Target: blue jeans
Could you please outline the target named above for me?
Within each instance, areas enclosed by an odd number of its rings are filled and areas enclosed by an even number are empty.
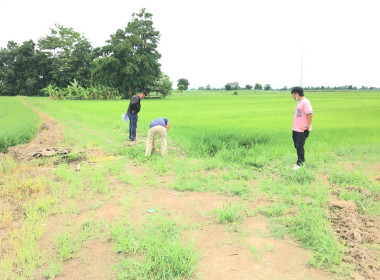
[[[138,115],[136,114],[128,113],[128,116],[130,120],[129,127],[129,140],[134,141],[136,140],[136,132],[138,119]]]

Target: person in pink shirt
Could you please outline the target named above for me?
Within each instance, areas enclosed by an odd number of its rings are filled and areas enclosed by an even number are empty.
[[[313,113],[311,104],[309,100],[304,96],[303,88],[299,87],[293,87],[291,92],[293,99],[297,101],[297,104],[295,109],[292,130],[292,136],[295,147],[297,151],[297,156],[298,158],[296,164],[293,169],[297,170],[302,166],[305,161],[305,154],[304,147],[306,139],[307,139],[312,128],[311,127]]]

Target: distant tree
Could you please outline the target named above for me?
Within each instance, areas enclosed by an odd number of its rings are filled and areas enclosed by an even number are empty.
[[[230,83],[229,83],[225,85],[225,90],[229,91],[232,90],[232,87]]]
[[[205,88],[201,86],[201,87],[198,88],[198,90],[205,90]]]
[[[239,83],[237,82],[232,82],[225,85],[225,87],[226,90],[235,90],[235,91],[239,89],[240,89]]]
[[[211,90],[211,85],[209,83],[206,87],[207,92],[208,91]]]
[[[170,80],[169,76],[164,74],[165,73],[161,72],[160,77],[157,81],[155,85],[156,88],[154,89],[159,89],[163,98],[164,98],[171,93],[172,87],[172,83]]]
[[[91,64],[91,55],[93,48],[87,39],[79,33],[70,28],[66,28],[56,23],[55,28],[50,28],[51,34],[44,37],[38,40],[38,46],[41,51],[45,53],[51,62],[50,65],[49,73],[51,77],[50,82],[57,85],[59,87],[65,87],[71,83],[75,78],[81,86],[90,86]]]
[[[261,84],[257,83],[256,83],[254,87],[255,90],[262,90],[263,88]]]
[[[239,83],[237,82],[233,82],[232,84],[231,82],[232,89],[236,91],[236,90],[240,89]]]
[[[181,93],[181,97],[184,89],[185,91],[185,86],[182,84],[181,84],[177,87],[177,91],[178,89]]]
[[[285,91],[289,89],[287,88],[289,87],[285,86],[280,89]]]
[[[253,86],[248,84],[246,86],[245,84],[245,89],[250,90],[254,87]]]
[[[266,91],[272,90],[272,88],[270,84],[266,84],[264,87],[264,90],[268,90]]]
[[[40,89],[44,88],[47,84],[48,78],[48,64],[47,57],[41,52],[35,48],[35,43],[31,40],[24,42],[20,45],[12,41],[8,41],[7,48],[0,48],[0,95],[8,95],[12,96],[17,95],[26,95],[31,96],[40,94]]]
[[[187,79],[183,78],[179,79],[177,84],[177,88],[181,85],[185,86],[183,87],[185,88],[182,90],[187,90],[189,85],[189,81]]]
[[[103,80],[107,79],[106,77],[110,77],[113,83],[117,81],[119,91],[125,98],[129,98],[138,91],[145,89],[152,88],[161,76],[160,64],[158,61],[162,55],[158,52],[157,48],[160,37],[160,33],[154,29],[152,18],[152,14],[146,12],[144,8],[138,13],[133,13],[131,21],[124,30],[118,29],[115,34],[111,34],[111,39],[107,40],[108,45],[104,46],[100,49],[95,50],[100,59],[96,66],[96,73],[93,73],[93,82],[103,81],[100,76],[103,68],[105,78]],[[101,62],[102,58],[107,58],[109,59]],[[111,69],[117,69],[113,73]]]

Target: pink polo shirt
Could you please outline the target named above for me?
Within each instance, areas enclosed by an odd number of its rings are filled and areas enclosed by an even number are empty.
[[[302,100],[298,102],[295,109],[292,130],[298,132],[303,132],[303,130],[299,128],[304,127],[307,125],[307,120],[306,116],[311,113],[313,113],[311,104],[309,100],[304,97]],[[311,127],[307,130],[311,131]]]

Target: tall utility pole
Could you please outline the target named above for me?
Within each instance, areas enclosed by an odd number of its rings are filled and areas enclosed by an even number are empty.
[[[303,48],[302,46],[301,53],[301,66],[300,81],[300,87],[304,86],[303,85]]]

